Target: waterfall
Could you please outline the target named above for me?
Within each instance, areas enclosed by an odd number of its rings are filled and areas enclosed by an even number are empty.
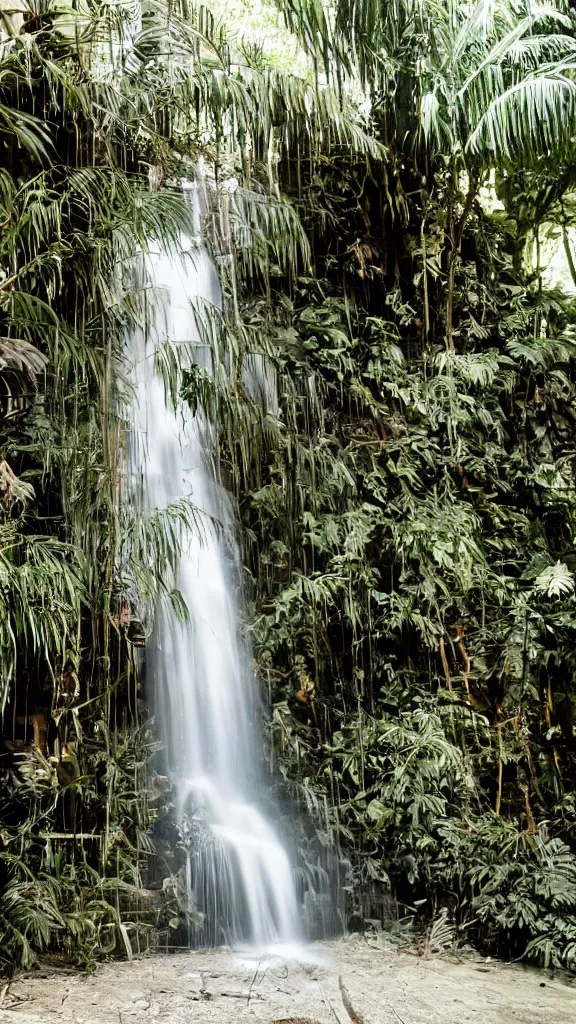
[[[239,635],[239,557],[233,508],[216,475],[217,425],[209,422],[201,410],[193,412],[186,402],[172,402],[157,364],[164,345],[181,350],[183,364],[195,362],[209,369],[210,357],[200,343],[193,306],[194,299],[220,305],[219,281],[207,250],[197,237],[183,235],[175,249],[153,248],[143,258],[147,327],[134,330],[127,342],[132,396],[129,416],[131,492],[142,510],[169,510],[189,501],[196,521],[180,521],[181,551],[172,583],[181,594],[188,612],[186,620],[165,599],[157,605],[153,630],[146,649],[146,675],[177,796],[177,811],[181,829],[196,827],[186,863],[190,909],[203,916],[195,941],[205,945],[246,943],[263,948],[297,942],[300,936],[299,914],[289,856],[257,801],[262,781],[258,697],[249,652]]]

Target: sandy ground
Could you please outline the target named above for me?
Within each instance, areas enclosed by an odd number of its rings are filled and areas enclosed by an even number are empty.
[[[193,952],[104,965],[91,975],[61,973],[18,978],[0,993],[0,1024],[52,1024],[58,1022],[88,1024],[259,1024],[442,1024],[576,1024],[576,981],[516,965],[507,965],[470,956],[460,960],[448,957],[422,959],[379,940],[354,937],[309,947],[307,964],[275,957],[253,958],[224,951]]]

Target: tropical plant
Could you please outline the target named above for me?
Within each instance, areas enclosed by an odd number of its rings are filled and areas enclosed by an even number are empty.
[[[193,172],[201,158],[209,162],[213,183],[233,179],[220,220],[225,238],[214,237],[248,274],[259,275],[270,258],[284,266],[307,245],[292,212],[277,193],[273,172],[277,139],[288,129],[310,135],[330,124],[340,138],[377,148],[351,107],[349,118],[325,90],[311,89],[305,78],[276,73],[230,46],[223,31],[203,8],[157,4],[114,6],[95,0],[77,5],[49,0],[30,0],[19,7],[3,4],[0,46],[0,130],[5,157],[0,179],[0,373],[2,381],[0,692],[4,712],[2,764],[4,795],[1,859],[5,885],[4,959],[27,962],[46,948],[73,950],[82,959],[110,950],[114,934],[125,949],[134,892],[143,898],[137,934],[146,934],[146,901],[140,877],[155,874],[154,848],[149,834],[159,813],[146,797],[155,744],[141,741],[139,718],[143,711],[134,641],[140,642],[137,612],[163,593],[166,566],[174,562],[179,522],[194,515],[191,508],[168,509],[163,516],[135,517],[121,500],[124,427],[118,414],[123,337],[145,310],[134,267],[149,239],[172,245],[183,228],[192,228],[190,207],[178,186],[167,182]],[[130,785],[120,763],[135,749]]]
[[[360,82],[387,156],[381,162],[328,147],[297,172],[287,160],[282,181],[312,239],[313,271],[292,284],[281,269],[263,294],[241,293],[244,366],[259,358],[277,388],[255,401],[247,375],[230,397],[216,377],[186,384],[185,394],[219,411],[225,469],[238,494],[253,579],[252,633],[261,678],[274,697],[272,731],[285,779],[308,806],[321,806],[327,792],[332,810],[319,831],[341,841],[353,856],[358,910],[370,884],[388,885],[418,917],[448,913],[455,927],[493,951],[506,949],[556,963],[572,963],[573,905],[567,902],[556,932],[550,922],[560,903],[539,884],[543,850],[560,851],[573,871],[573,493],[573,302],[543,286],[540,229],[559,214],[569,219],[573,32],[570,11],[519,6],[331,5],[282,4],[293,29],[336,87]],[[494,912],[492,877],[511,879]],[[515,916],[521,891],[533,903],[530,920]]]
[[[102,954],[185,934],[189,922],[179,902],[179,838],[169,824],[170,801],[141,690],[138,653],[159,596],[187,613],[165,580],[177,557],[182,525],[207,526],[189,503],[136,515],[124,499],[123,340],[145,315],[138,256],[152,239],[168,247],[197,226],[177,181],[196,174],[205,206],[204,229],[223,283],[223,312],[198,305],[197,321],[213,351],[210,370],[183,370],[182,352],[167,343],[157,358],[169,393],[204,408],[218,426],[223,481],[237,497],[253,593],[249,626],[258,670],[272,701],[271,735],[286,785],[316,814],[320,840],[341,842],[352,861],[351,913],[378,917],[387,885],[415,919],[428,921],[427,943],[465,934],[486,948],[568,965],[574,962],[574,600],[574,303],[543,283],[543,238],[560,231],[573,275],[575,34],[570,4],[469,3],[279,0],[297,58],[291,63],[197,5],[22,0],[20,11],[1,3],[0,130],[6,159],[0,177],[0,503],[0,700],[4,709],[2,842],[3,962],[28,962],[49,949],[89,963]]]

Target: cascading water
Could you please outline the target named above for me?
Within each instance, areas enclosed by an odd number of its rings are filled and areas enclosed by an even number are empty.
[[[202,835],[188,859],[188,889],[194,909],[205,918],[197,933],[202,944],[247,943],[262,948],[299,941],[299,914],[289,857],[256,799],[261,776],[257,698],[248,652],[239,638],[239,617],[235,594],[238,582],[238,553],[235,541],[235,522],[229,499],[216,480],[216,427],[182,401],[174,408],[156,363],[163,346],[180,347],[184,366],[187,358],[209,368],[199,337],[193,305],[197,299],[220,305],[218,277],[205,247],[197,240],[182,236],[178,252],[159,248],[143,258],[147,329],[134,331],[128,343],[133,393],[130,416],[130,471],[133,493],[142,510],[167,509],[188,500],[198,512],[198,522],[181,524],[181,552],[174,582],[188,609],[187,622],[165,601],[157,608],[155,625],[146,651],[146,672],[177,793],[178,813],[181,825],[195,820]]]

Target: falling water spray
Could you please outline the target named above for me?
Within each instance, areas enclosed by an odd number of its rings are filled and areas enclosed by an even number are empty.
[[[219,484],[216,468],[217,425],[181,401],[172,401],[157,364],[164,345],[179,350],[181,366],[197,364],[210,370],[210,355],[201,343],[194,308],[198,301],[220,306],[220,290],[216,272],[198,232],[182,236],[172,248],[152,247],[143,258],[146,328],[133,330],[128,342],[132,397],[130,413],[130,472],[133,494],[142,511],[167,510],[176,503],[190,503],[196,522],[182,524],[178,563],[172,583],[182,596],[188,614],[183,618],[169,602],[159,603],[146,654],[146,674],[177,795],[178,818],[182,828],[191,820],[198,822],[202,837],[187,856],[187,884],[191,906],[202,918],[197,940],[208,945],[247,943],[261,948],[297,943],[301,934],[291,861],[257,798],[262,785],[258,701],[249,652],[240,637],[237,598],[239,572],[236,525],[230,500]]]

